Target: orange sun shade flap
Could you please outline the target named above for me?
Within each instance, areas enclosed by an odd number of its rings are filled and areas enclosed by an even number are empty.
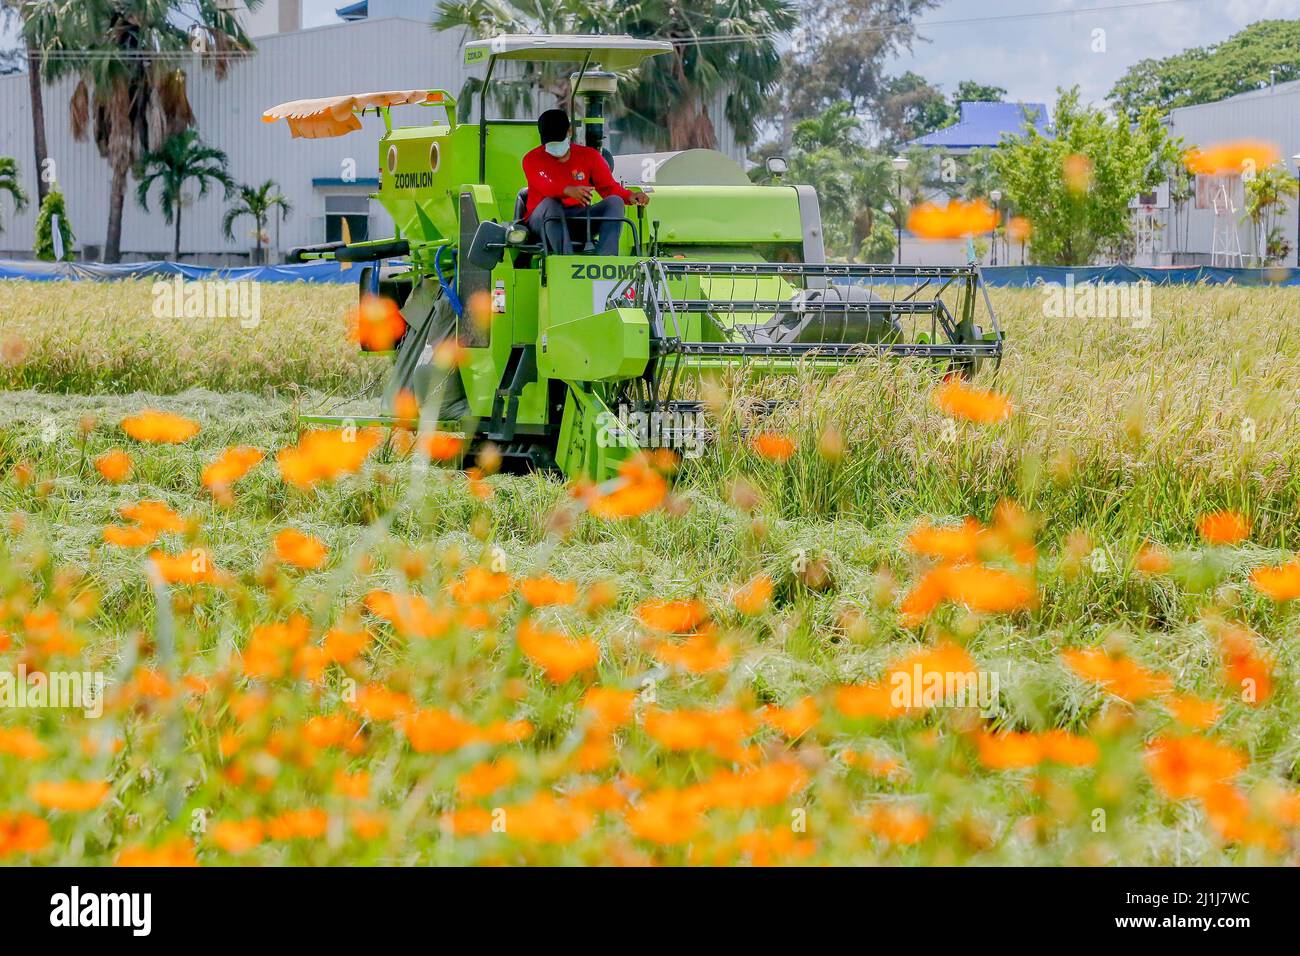
[[[262,116],[263,121],[269,123],[281,119],[286,119],[294,138],[325,138],[339,136],[361,128],[361,123],[356,114],[363,109],[389,106],[441,102],[443,94],[439,91],[407,90],[342,95],[322,98],[298,100],[278,105],[265,111]]]

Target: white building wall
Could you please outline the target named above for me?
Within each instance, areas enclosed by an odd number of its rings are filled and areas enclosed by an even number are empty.
[[[1248,139],[1261,140],[1276,144],[1291,176],[1297,173],[1291,158],[1300,152],[1300,80],[1240,95],[1214,103],[1174,109],[1168,117],[1168,126],[1172,134],[1183,138],[1185,145],[1207,147],[1220,142]],[[1174,212],[1170,209],[1166,221],[1164,247],[1178,264],[1210,264],[1215,224],[1214,209],[1197,209],[1194,197],[1178,222],[1178,236],[1174,236]],[[1280,224],[1291,241],[1292,253],[1288,264],[1294,265],[1297,242],[1296,208],[1293,203],[1280,217]],[[1249,257],[1254,253],[1255,243],[1251,224],[1237,222],[1241,250]],[[1234,220],[1242,218],[1244,205],[1240,180],[1234,176],[1232,198],[1237,210]]]
[[[355,162],[355,175],[361,180],[378,177],[378,141],[383,122],[373,114],[363,118],[363,130],[334,139],[293,140],[285,123],[262,123],[261,112],[271,106],[289,100],[377,90],[443,88],[457,96],[465,79],[460,32],[434,33],[427,21],[387,18],[329,25],[259,38],[255,56],[233,63],[221,82],[195,58],[186,63],[190,99],[203,141],[227,151],[230,175],[238,182],[256,185],[273,178],[294,208],[288,219],[269,223],[271,246],[282,253],[294,246],[324,241],[325,195],[339,192],[368,193],[375,187],[313,187],[313,179],[342,179],[347,161]],[[79,253],[87,244],[102,249],[105,237],[110,169],[92,142],[77,143],[71,136],[67,108],[75,83],[69,79],[45,90],[46,135]],[[36,220],[36,191],[29,95],[26,75],[0,76],[0,155],[15,156],[32,202],[23,213],[15,213],[6,196],[0,198],[0,257],[29,258]],[[251,218],[236,222],[234,242],[225,239],[219,226],[227,204],[219,190],[186,206],[182,218],[182,250],[188,261],[231,263],[246,261],[253,244]],[[134,202],[134,181],[130,182],[123,224],[123,261],[161,258],[171,253],[172,233],[153,200],[147,213]],[[371,202],[371,236],[391,235],[392,222],[379,204]],[[724,151],[737,155],[719,100],[712,108]],[[393,116],[396,124],[422,123],[421,107],[398,107]]]

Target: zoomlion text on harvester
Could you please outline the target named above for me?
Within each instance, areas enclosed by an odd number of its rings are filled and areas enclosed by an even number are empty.
[[[1002,338],[977,266],[882,266],[826,262],[817,193],[809,186],[783,184],[780,164],[769,164],[774,182],[757,186],[731,158],[712,149],[612,157],[607,148],[605,105],[620,81],[673,49],[665,42],[621,36],[525,36],[484,39],[465,45],[466,64],[485,69],[473,109],[460,116],[454,96],[443,90],[409,90],[295,101],[266,111],[264,121],[286,120],[296,137],[334,136],[357,130],[368,111],[382,118],[379,200],[397,225],[394,238],[329,244],[293,250],[293,260],[329,259],[358,264],[361,292],[397,302],[406,326],[392,350],[393,368],[381,393],[338,402],[302,416],[315,424],[396,425],[395,401],[409,391],[420,403],[422,423],[498,446],[507,465],[554,470],[603,482],[642,447],[688,445],[706,431],[703,398],[711,381],[732,394],[808,372],[827,374],[865,357],[885,355],[926,359],[943,372],[967,374],[1002,355]],[[533,119],[491,118],[493,82],[529,61],[572,66],[569,107],[575,138],[602,152],[625,188],[652,194],[649,205],[627,205],[618,256],[591,255],[599,225],[572,219],[575,255],[553,253],[528,229],[522,156],[539,144]],[[435,123],[395,127],[393,108],[433,108]],[[463,360],[449,368],[434,360],[448,340],[458,342]],[[746,414],[762,415],[782,400],[750,400]]]

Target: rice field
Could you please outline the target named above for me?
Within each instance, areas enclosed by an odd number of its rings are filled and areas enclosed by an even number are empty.
[[[724,427],[717,443],[665,480],[654,461],[625,476],[643,504],[544,477],[495,474],[491,454],[468,473],[413,450],[409,436],[367,433],[345,447],[300,436],[297,409],[371,386],[385,370],[346,340],[351,287],[262,286],[259,320],[156,316],[152,283],[3,283],[0,299],[0,674],[100,676],[104,691],[87,706],[18,706],[0,681],[0,862],[15,864],[994,864],[1128,865],[1300,863],[1300,703],[1296,689],[1300,580],[1300,289],[1156,288],[1149,320],[1052,318],[1041,290],[990,290],[1009,345],[1001,369],[980,374],[973,401],[1010,401],[1010,414],[983,423],[941,407],[935,375],[908,363],[865,361],[833,378],[790,381],[802,399],[766,422],[761,441]]]

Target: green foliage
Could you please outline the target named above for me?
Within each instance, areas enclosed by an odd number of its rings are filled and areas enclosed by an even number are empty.
[[[284,218],[289,219],[293,207],[280,191],[278,184],[270,179],[258,186],[240,185],[234,189],[235,200],[223,216],[222,229],[227,239],[234,240],[233,227],[235,222],[244,216],[254,219],[255,260],[260,262],[262,257],[263,235],[269,216],[274,210],[279,209]]]
[[[1289,246],[1285,241],[1277,224],[1278,215],[1288,208],[1289,200],[1296,199],[1300,191],[1300,184],[1281,164],[1273,164],[1244,179],[1245,207],[1243,219],[1252,222],[1257,255],[1267,264],[1285,257],[1289,252]]]
[[[37,258],[44,261],[56,261],[56,255],[53,236],[53,217],[57,215],[64,253],[63,261],[72,261],[75,257],[73,249],[74,235],[68,219],[63,194],[55,185],[51,187],[39,209],[36,223],[34,252]]]
[[[728,36],[739,42],[679,45],[671,53],[649,59],[623,85],[611,108],[620,128],[661,149],[714,148],[718,139],[706,106],[716,93],[726,91],[725,114],[740,142],[749,142],[781,70],[776,39],[796,26],[796,12],[789,0],[713,0],[683,5],[671,0],[652,0],[630,5],[613,5],[594,0],[565,0],[541,5],[522,0],[442,0],[435,12],[433,30],[465,30],[469,36],[481,38],[510,33],[559,34],[619,34],[656,38]],[[517,76],[492,79],[495,106],[508,115],[567,101],[573,63],[523,63]],[[481,80],[472,77],[461,90],[462,118],[467,118],[481,88]]]
[[[191,181],[197,183],[199,197],[205,196],[212,185],[220,185],[228,198],[235,184],[227,172],[228,159],[225,151],[203,144],[196,130],[187,129],[168,138],[159,149],[145,154],[137,165],[135,175],[138,180],[136,198],[142,209],[148,211],[150,190],[156,185],[160,186],[159,201],[166,222],[174,225],[173,257],[179,260],[182,210],[184,201],[184,186]]]
[[[1213,102],[1277,82],[1300,79],[1300,20],[1268,20],[1255,23],[1217,45],[1192,48],[1162,59],[1143,59],[1129,68],[1107,96],[1117,110],[1135,119],[1144,108],[1152,107],[1162,114],[1171,108]]]
[[[0,156],[0,192],[7,192],[11,197],[14,203],[15,211],[21,211],[27,206],[28,198],[22,187],[16,160],[11,157]],[[3,220],[0,218],[0,231],[3,231]]]
[[[1047,138],[1030,125],[1020,137],[1007,137],[993,159],[993,166],[1003,183],[1007,198],[1034,224],[1029,250],[1034,262],[1057,265],[1083,265],[1102,253],[1120,247],[1131,234],[1129,201],[1139,193],[1153,188],[1165,178],[1167,167],[1179,160],[1178,144],[1170,138],[1154,110],[1144,110],[1134,123],[1113,118],[1101,110],[1080,104],[1078,88],[1061,92],[1053,116],[1054,136]]]

